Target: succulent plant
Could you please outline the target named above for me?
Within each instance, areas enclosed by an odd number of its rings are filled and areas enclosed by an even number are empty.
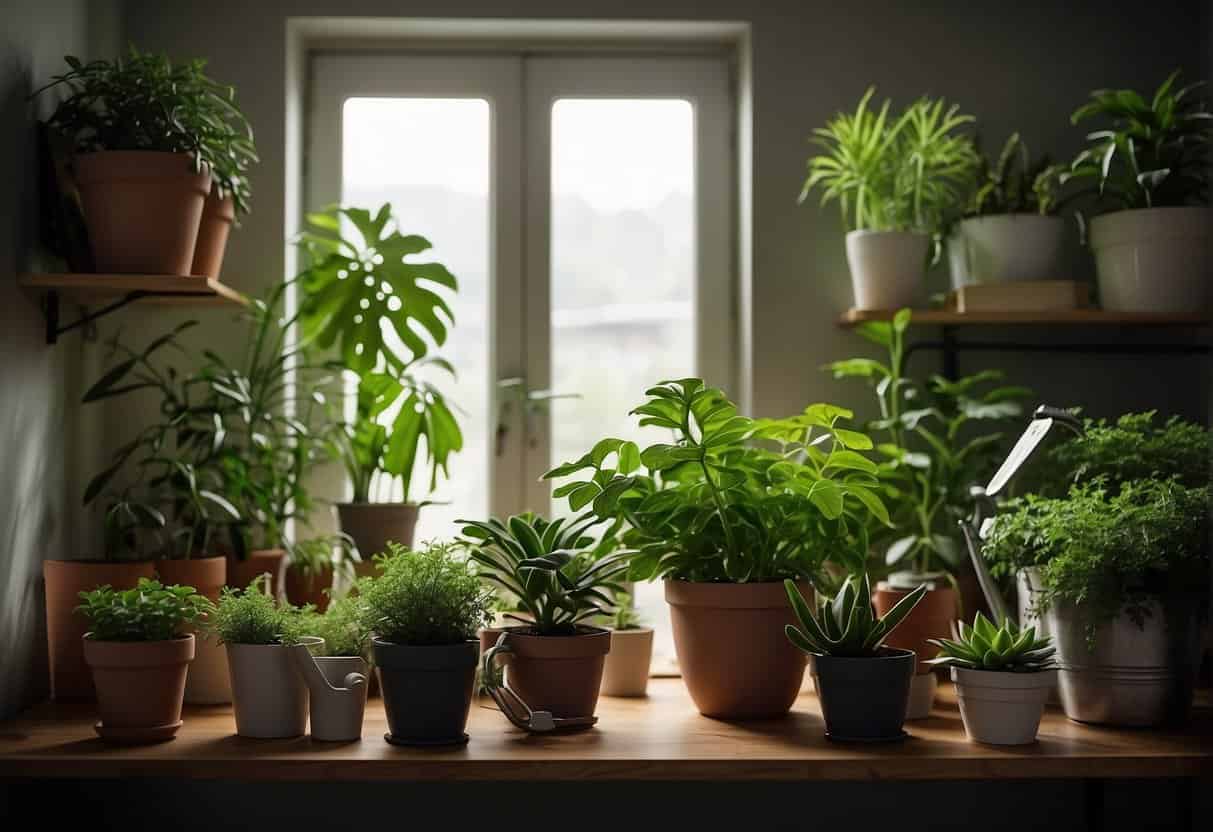
[[[784,632],[795,646],[806,653],[842,657],[860,658],[878,656],[883,641],[917,605],[927,590],[926,585],[920,585],[904,597],[883,617],[877,617],[873,611],[869,578],[866,573],[850,575],[833,599],[820,603],[816,616],[794,582],[785,580],[785,589],[801,627],[787,625]]]
[[[944,639],[929,639],[930,643],[940,648],[940,655],[926,663],[933,665],[958,667],[979,670],[1006,672],[1038,672],[1052,669],[1055,650],[1048,636],[1037,637],[1034,627],[1022,631],[1011,619],[1004,619],[998,628],[979,611],[971,628],[959,622],[959,641]]]

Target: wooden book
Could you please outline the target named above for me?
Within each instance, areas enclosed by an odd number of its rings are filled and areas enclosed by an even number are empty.
[[[1014,311],[1046,311],[1086,308],[1090,302],[1090,288],[1087,283],[1065,280],[1042,280],[976,284],[962,287],[949,293],[946,307],[958,313]]]

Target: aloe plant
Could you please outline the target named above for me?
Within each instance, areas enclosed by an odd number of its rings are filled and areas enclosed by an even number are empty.
[[[998,628],[979,611],[971,628],[959,622],[959,640],[929,639],[930,643],[942,650],[939,656],[926,662],[932,665],[1001,672],[1038,672],[1052,669],[1055,649],[1047,636],[1038,637],[1034,627],[1021,631],[1015,622],[1005,618]]]
[[[793,580],[785,580],[785,589],[800,626],[786,625],[785,632],[792,644],[805,653],[850,658],[869,658],[878,656],[884,640],[916,606],[927,591],[926,585],[920,585],[904,597],[882,617],[877,617],[872,608],[870,579],[864,574],[850,575],[837,594],[831,600],[821,603],[816,615]]]

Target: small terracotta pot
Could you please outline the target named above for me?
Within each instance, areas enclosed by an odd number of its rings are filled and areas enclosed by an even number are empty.
[[[314,572],[305,573],[301,570],[288,564],[284,577],[284,588],[285,596],[289,603],[296,605],[312,604],[320,614],[326,611],[330,602],[329,593],[333,589],[334,571],[331,566],[324,567]]]
[[[205,200],[191,268],[191,274],[219,279],[228,238],[235,221],[234,203],[230,195],[220,200],[217,189],[213,189]]]
[[[207,705],[224,704],[231,702],[231,689],[225,650],[212,633],[196,630],[195,657],[188,674],[185,691],[185,703],[190,704]],[[155,562],[155,570],[161,582],[167,585],[179,584],[192,587],[212,601],[217,601],[227,577],[227,559],[221,556],[180,559],[162,559]]]
[[[670,607],[676,653],[685,683],[699,711],[706,716],[724,719],[770,718],[785,715],[792,706],[802,686],[807,656],[791,645],[784,632],[785,625],[796,623],[782,581],[747,584],[701,583],[671,580],[665,581],[665,595]],[[812,584],[800,582],[801,593],[812,603]]]
[[[211,177],[208,171],[196,172],[189,154],[146,151],[102,151],[74,156],[73,165],[96,270],[100,273],[120,273],[178,275],[190,275],[205,200],[211,189]]]
[[[284,645],[226,644],[233,691],[233,707],[237,732],[241,736],[257,738],[284,738],[300,736],[306,732],[309,704],[309,689],[296,668],[292,647]],[[321,645],[324,640],[313,637],[302,637],[300,643],[309,646]]]
[[[605,662],[602,689],[603,695],[623,697],[646,697],[652,657],[653,631],[650,627],[625,630],[611,630],[611,648]]]
[[[51,695],[55,701],[93,701],[96,696],[92,675],[85,661],[82,640],[89,627],[86,617],[73,611],[80,603],[79,592],[92,590],[105,584],[118,589],[132,589],[141,577],[152,578],[154,566],[151,561],[133,562],[114,562],[46,560],[43,567],[46,595],[47,632]]]
[[[412,546],[419,508],[416,504],[402,503],[341,503],[336,506],[341,530],[353,539],[364,562],[370,562],[374,555],[386,552],[389,540],[408,548]]]
[[[280,594],[281,590],[282,573],[284,569],[286,553],[284,549],[266,549],[250,551],[243,561],[232,555],[227,555],[227,586],[244,590],[256,579],[266,573],[271,574],[271,583],[274,595]]]
[[[181,715],[188,667],[194,656],[195,638],[191,635],[164,641],[138,642],[96,641],[87,637],[82,638],[84,655],[94,677],[101,721],[95,726],[98,734],[107,741],[123,744],[141,744],[171,739],[182,724]]]
[[[594,715],[601,687],[605,658],[610,650],[611,640],[609,631],[597,628],[582,627],[577,635],[559,636],[543,636],[534,634],[529,627],[506,627],[508,646],[511,654],[504,663],[506,668],[506,684],[534,711],[548,711],[556,718],[588,717]]]
[[[928,639],[952,638],[952,626],[957,614],[957,595],[950,586],[945,585],[929,589],[917,605],[901,622],[884,642],[889,647],[914,651],[917,660],[916,673],[923,674],[931,671],[931,667],[924,662],[936,656],[939,649],[928,643]],[[912,590],[893,589],[885,582],[879,582],[873,594],[873,605],[878,616],[883,616]]]

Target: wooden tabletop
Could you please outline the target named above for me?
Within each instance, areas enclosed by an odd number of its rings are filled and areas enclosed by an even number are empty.
[[[956,326],[971,325],[1001,325],[1054,326],[1059,325],[1096,326],[1185,327],[1203,327],[1210,324],[1210,315],[1202,312],[1182,314],[1159,314],[1109,311],[1091,308],[1030,311],[982,311],[960,312],[951,309],[934,308],[912,310],[911,324]],[[867,310],[851,308],[842,314],[837,322],[840,327],[849,328],[868,321],[891,321],[896,310]]]
[[[236,737],[229,707],[188,708],[183,729],[171,743],[135,748],[110,748],[95,737],[90,706],[43,705],[0,727],[0,777],[61,777],[96,778],[143,776],[279,781],[398,780],[763,780],[796,781],[827,780],[1178,777],[1213,776],[1213,711],[1206,698],[1182,731],[1117,730],[1075,724],[1053,709],[1045,716],[1037,745],[1017,748],[982,746],[966,740],[950,686],[942,686],[933,717],[905,725],[911,737],[902,743],[875,745],[838,744],[825,739],[816,697],[803,694],[789,717],[777,720],[733,723],[704,718],[696,712],[679,679],[653,679],[648,699],[601,698],[598,728],[576,734],[533,736],[517,731],[485,700],[476,700],[468,729],[472,741],[462,750],[407,750],[384,743],[385,720],[381,700],[370,700],[361,742],[328,745],[306,737],[289,740],[255,740]]]

